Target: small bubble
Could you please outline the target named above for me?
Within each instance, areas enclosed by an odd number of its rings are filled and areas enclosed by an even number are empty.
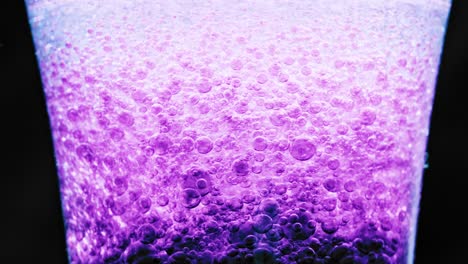
[[[335,210],[336,206],[337,203],[335,198],[327,198],[329,199],[324,199],[322,202],[323,206],[326,211],[331,211]]]
[[[210,138],[206,137],[202,137],[198,138],[195,144],[197,149],[198,153],[202,154],[206,154],[210,152],[213,148],[213,143]]]
[[[197,85],[197,90],[201,93],[207,93],[211,91],[212,90],[212,86],[208,81],[204,81],[206,82],[203,82]]]
[[[256,174],[260,174],[261,173],[263,169],[261,165],[256,165],[252,166],[252,172]]]
[[[238,211],[242,209],[243,208],[243,204],[241,200],[237,198],[232,198],[226,202],[227,208],[228,208],[232,211]]]
[[[287,113],[289,117],[292,117],[290,118],[296,119],[301,116],[301,109],[298,107],[294,107],[290,109],[289,109]]]
[[[309,67],[305,66],[303,68],[302,66],[301,73],[305,76],[309,76],[311,73],[311,69]]]
[[[246,161],[242,160],[240,160],[233,163],[233,171],[239,176],[246,176],[249,172],[249,165]]]
[[[279,65],[275,64],[273,64],[268,70],[269,73],[273,76],[277,76],[279,74],[281,69]]]
[[[256,79],[259,84],[263,84],[267,82],[268,78],[265,74],[259,74],[256,78]]]
[[[79,115],[78,111],[74,109],[71,109],[67,111],[67,117],[70,121],[75,122],[79,119]]]
[[[297,222],[299,220],[299,216],[297,214],[293,213],[289,215],[288,219],[289,223],[293,223],[292,224]]]
[[[361,114],[361,124],[366,126],[371,125],[373,124],[376,119],[376,113],[370,110],[364,110]]]
[[[206,180],[204,179],[198,179],[196,182],[196,184],[197,188],[202,189],[204,189],[208,187],[208,184]]]
[[[338,125],[336,129],[337,133],[341,135],[343,135],[347,134],[348,129],[347,126],[343,125]]]
[[[279,73],[278,77],[278,81],[282,83],[284,83],[288,81],[289,80],[289,76],[288,75],[283,73]]]
[[[254,139],[253,145],[255,150],[259,151],[263,151],[268,147],[266,139],[262,137],[258,137]]]
[[[328,168],[332,170],[334,170],[338,169],[339,165],[340,167],[340,162],[336,159],[330,159],[327,163]]]
[[[238,59],[234,60],[230,63],[230,65],[232,69],[237,71],[242,69],[243,67],[243,66],[242,62]]]
[[[139,206],[141,213],[145,213],[148,212],[151,206],[151,199],[147,197],[141,197],[139,201]]]
[[[275,224],[273,224],[271,229],[266,232],[266,238],[270,241],[275,242],[279,241],[284,237],[284,233],[282,228],[279,225]]]
[[[290,57],[288,57],[284,59],[284,63],[287,65],[292,65],[294,63],[294,59]]]
[[[140,227],[138,231],[141,243],[146,244],[151,244],[157,238],[156,233],[154,229],[151,225],[144,225]]]
[[[353,192],[356,188],[357,186],[355,181],[347,181],[344,185],[344,189],[348,192]]]
[[[119,141],[123,139],[124,137],[124,133],[121,129],[117,128],[111,128],[109,131],[110,137],[115,141]]]
[[[239,88],[242,84],[241,80],[237,78],[234,78],[231,83],[231,85],[235,88]]]
[[[338,190],[338,184],[336,180],[331,178],[324,181],[323,185],[326,190],[330,192],[337,192]]]
[[[194,148],[194,141],[189,137],[185,137],[181,139],[180,144],[181,151],[186,152],[191,152]]]
[[[159,155],[163,155],[167,153],[169,148],[172,144],[172,142],[168,136],[159,134],[157,137],[150,139],[149,143],[153,148],[156,154],[157,153]]]
[[[290,151],[291,156],[297,160],[301,161],[305,161],[308,160],[313,157],[316,152],[316,148],[314,144],[310,141],[307,139],[295,139],[292,144]]]
[[[134,124],[134,120],[133,116],[127,113],[121,113],[118,117],[118,121],[122,124],[130,127],[131,126]]]

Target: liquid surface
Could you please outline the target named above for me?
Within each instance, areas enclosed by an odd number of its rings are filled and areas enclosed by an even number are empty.
[[[296,1],[199,1],[80,1],[27,1],[52,126],[62,199],[70,263],[377,263],[411,263],[424,154],[435,82],[448,8],[448,1],[411,1]]]

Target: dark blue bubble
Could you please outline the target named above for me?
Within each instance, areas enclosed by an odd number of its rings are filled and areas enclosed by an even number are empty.
[[[266,199],[262,201],[261,205],[261,209],[263,212],[271,217],[275,217],[279,212],[279,204],[273,199]]]
[[[308,247],[304,247],[300,249],[297,255],[298,258],[301,259],[307,258],[311,258],[316,256],[316,252],[312,248]]]
[[[196,190],[191,188],[187,188],[183,190],[182,197],[182,205],[185,207],[190,209],[198,206],[201,200],[200,193]]]
[[[256,216],[255,216],[253,220],[254,222],[253,227],[256,232],[261,234],[265,233],[269,230],[270,230],[272,226],[272,222],[273,222],[271,217],[265,214],[260,214]]]
[[[266,233],[266,238],[270,241],[275,242],[279,241],[284,237],[284,233],[282,227],[276,224],[274,224],[270,230]]]
[[[141,243],[146,244],[150,244],[156,239],[156,235],[155,231],[153,227],[149,225],[144,225],[140,227],[138,233]]]
[[[332,250],[330,254],[331,258],[336,260],[340,260],[351,253],[351,251],[348,247],[341,245],[342,246],[337,246],[334,248]]]
[[[141,244],[136,244],[127,250],[126,264],[127,263],[134,263],[140,258],[150,255],[152,252],[153,251],[150,246]]]
[[[217,233],[219,231],[219,227],[217,222],[213,221],[208,221],[205,225],[205,229],[206,233]]]
[[[192,264],[192,262],[188,255],[183,252],[177,252],[173,254],[172,254],[169,259],[169,263],[174,264]]]
[[[255,263],[259,263],[257,264],[264,263],[276,263],[273,252],[271,250],[264,248],[258,248],[253,251],[253,252]]]
[[[104,260],[105,263],[117,263],[118,259],[119,261],[122,253],[122,251],[114,249],[110,251],[105,255]]]
[[[257,243],[257,237],[253,235],[249,235],[245,237],[243,241],[246,245],[252,245],[256,243]]]

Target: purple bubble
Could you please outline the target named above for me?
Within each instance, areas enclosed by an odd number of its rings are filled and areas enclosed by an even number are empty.
[[[206,137],[201,137],[200,139],[199,137],[195,143],[196,148],[199,154],[208,154],[213,148],[213,143],[210,138]]]
[[[290,151],[291,156],[297,160],[302,161],[304,161],[308,160],[313,157],[316,152],[316,148],[315,146],[310,140],[306,139],[295,139],[292,144],[289,151]]]

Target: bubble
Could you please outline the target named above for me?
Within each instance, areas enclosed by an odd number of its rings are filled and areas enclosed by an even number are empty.
[[[298,119],[296,118],[300,117],[301,113],[301,109],[298,107],[294,107],[290,109],[289,109],[288,113],[287,111],[288,116],[294,119]]]
[[[277,127],[284,126],[288,121],[287,117],[283,114],[279,113],[275,113],[269,117],[270,123]]]
[[[242,84],[240,79],[236,78],[234,78],[231,83],[231,85],[235,88],[239,88]]]
[[[323,221],[321,225],[321,229],[324,230],[322,231],[328,234],[333,234],[338,230],[339,226],[333,219],[328,219],[330,220]]]
[[[361,124],[367,126],[372,125],[376,119],[376,115],[374,111],[370,110],[364,110],[361,114],[360,116]]]
[[[280,139],[276,144],[277,149],[280,151],[285,151],[289,149],[290,145],[288,141],[289,140],[284,139]]]
[[[133,116],[128,113],[121,113],[118,117],[118,121],[122,124],[129,127],[133,125],[134,124],[134,120]]]
[[[151,206],[152,202],[150,198],[146,197],[141,197],[139,201],[139,206],[141,213],[145,213],[148,212]]]
[[[253,145],[254,149],[258,151],[264,151],[267,147],[268,146],[267,141],[265,138],[261,137],[256,137],[254,140]]]
[[[272,218],[269,216],[265,214],[258,214],[260,215],[256,215],[253,220],[254,222],[253,227],[256,232],[261,234],[265,233],[272,228]]]
[[[274,224],[273,224],[270,230],[267,231],[265,235],[268,240],[274,242],[280,241],[284,236],[284,234],[283,230],[280,225]]]
[[[331,211],[335,210],[337,202],[335,198],[327,198],[329,199],[324,199],[322,202],[322,204],[325,210],[327,211]]]
[[[244,196],[243,194],[242,201],[247,204],[253,203],[256,199],[256,197],[254,195],[250,194],[245,194]]]
[[[275,261],[274,254],[268,249],[262,248],[258,248],[253,251],[255,262],[256,263],[275,263]]]
[[[211,91],[212,89],[212,85],[207,81],[205,81],[197,85],[197,88],[198,92],[203,93],[207,93]]]
[[[198,138],[195,144],[197,149],[198,153],[202,154],[206,154],[210,152],[213,148],[213,143],[210,138],[206,137],[202,137]]]
[[[329,178],[324,181],[323,185],[326,190],[330,192],[337,192],[338,190],[338,184],[336,180],[332,178]]]
[[[244,160],[239,160],[235,162],[234,161],[233,167],[233,171],[239,176],[246,176],[249,172],[249,164]]]
[[[194,142],[191,138],[187,137],[185,137],[181,139],[180,144],[180,148],[182,152],[191,152],[194,148]]]
[[[273,199],[268,198],[268,199],[263,200],[260,206],[260,207],[263,212],[271,217],[275,217],[279,212],[279,204]]]
[[[109,128],[109,133],[112,140],[117,141],[119,141],[123,139],[124,137],[124,133],[121,129],[117,128],[111,128],[110,130]]]
[[[138,232],[139,234],[140,242],[144,244],[151,244],[156,238],[156,236],[154,228],[150,225],[144,225],[140,227]]]
[[[340,162],[336,159],[330,159],[327,163],[328,168],[332,170],[334,170],[338,169],[339,165],[340,167]]]
[[[288,81],[289,80],[289,76],[287,74],[283,73],[279,73],[278,77],[278,81],[282,83],[284,83]]]
[[[228,208],[232,211],[238,211],[242,209],[243,205],[242,201],[240,199],[236,198],[232,198],[226,202],[227,208]]]
[[[344,185],[344,189],[348,192],[353,192],[356,188],[357,186],[355,181],[347,181]]]
[[[309,76],[311,73],[311,69],[309,67],[305,66],[301,68],[301,73],[305,76]]]
[[[301,223],[295,222],[297,223],[293,223],[292,226],[292,230],[296,232],[298,232],[302,231],[303,226],[302,225]]]
[[[257,83],[262,84],[266,83],[268,80],[268,79],[267,75],[263,74],[259,74],[256,78]]]
[[[295,223],[299,220],[299,216],[297,214],[293,213],[289,215],[288,220],[289,222],[293,224],[294,223]]]
[[[242,69],[243,68],[243,64],[242,63],[239,59],[237,59],[233,60],[230,64],[230,65],[232,69],[237,71]]]
[[[198,179],[196,183],[197,188],[202,189],[204,189],[208,187],[208,184],[206,180],[204,179]]]
[[[342,125],[338,125],[336,129],[337,133],[341,135],[343,135],[347,134],[348,128],[347,126],[340,124]]]
[[[157,204],[161,206],[166,206],[169,202],[169,198],[167,196],[163,195],[161,195],[157,200]]]
[[[286,193],[287,191],[287,186],[283,185],[277,185],[273,188],[273,192],[278,195],[282,195]]]
[[[117,196],[120,196],[126,192],[128,188],[128,182],[126,178],[124,177],[116,177],[113,182],[114,182],[114,185],[113,190]]]
[[[287,65],[292,65],[294,63],[294,59],[290,57],[288,57],[284,59],[284,63]]]
[[[198,206],[201,200],[201,197],[198,191],[194,189],[190,188],[187,188],[183,190],[182,197],[182,205],[185,207],[190,209]]]
[[[316,148],[314,144],[310,141],[307,139],[295,139],[292,144],[290,149],[290,153],[293,158],[300,161],[304,161],[308,160],[313,157],[316,152]]]
[[[161,155],[167,154],[169,148],[172,144],[172,142],[168,136],[159,134],[157,137],[150,139],[149,143],[153,148],[156,154]]]
[[[256,243],[257,243],[257,237],[253,235],[249,235],[244,238],[244,243],[248,246],[250,246]]]

